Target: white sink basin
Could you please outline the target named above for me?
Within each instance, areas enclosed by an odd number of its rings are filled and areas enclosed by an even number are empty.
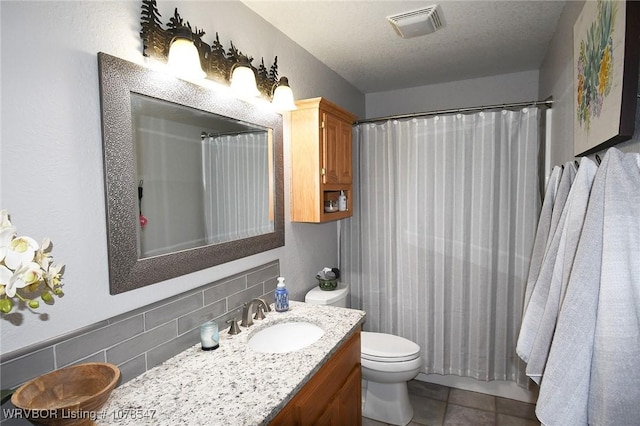
[[[295,322],[291,321],[272,325],[256,333],[249,339],[248,344],[251,348],[259,352],[268,353],[283,353],[296,351],[306,347],[314,343],[324,334],[324,330],[317,325],[307,322]]]

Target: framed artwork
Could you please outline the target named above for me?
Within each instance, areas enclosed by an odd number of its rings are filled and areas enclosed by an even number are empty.
[[[631,138],[634,132],[635,114],[637,100],[640,39],[640,1],[627,1],[598,0],[600,1],[586,1],[584,7],[574,25],[573,33],[574,103],[574,154],[578,156],[591,154]]]

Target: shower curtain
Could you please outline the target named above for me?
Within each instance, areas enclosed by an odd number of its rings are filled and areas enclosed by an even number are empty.
[[[269,148],[267,132],[260,132],[204,137],[202,143],[205,230],[207,244],[220,243],[237,239],[246,238],[273,231],[273,222],[270,215]]]
[[[515,349],[521,321],[523,298],[541,201],[538,183],[539,127],[540,111],[534,107],[515,111],[489,111],[393,120],[372,124],[360,124],[355,129],[354,152],[358,165],[355,171],[354,216],[342,224],[340,256],[343,280],[352,286],[352,307],[367,311],[365,330],[393,333],[420,344],[424,364],[421,372],[465,376],[480,380],[510,380],[526,387],[527,379]]]

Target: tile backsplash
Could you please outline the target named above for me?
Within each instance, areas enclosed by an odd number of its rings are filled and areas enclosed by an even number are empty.
[[[256,297],[263,297],[271,304],[279,273],[279,261],[271,262],[118,316],[73,332],[55,339],[9,353],[0,355],[1,383],[2,389],[14,388],[26,381],[45,373],[69,365],[85,362],[109,362],[119,366],[122,374],[121,384],[139,375],[199,342],[199,325],[214,318],[222,331],[226,328],[225,320],[234,317],[240,318],[242,304]]]

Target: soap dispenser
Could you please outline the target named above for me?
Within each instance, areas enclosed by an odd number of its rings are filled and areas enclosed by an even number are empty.
[[[341,211],[346,211],[347,209],[347,199],[345,195],[343,190],[341,190],[338,199],[338,210]]]
[[[278,281],[277,286],[275,292],[275,310],[278,312],[286,312],[289,308],[289,302],[288,291],[285,286],[284,277],[278,277]]]

